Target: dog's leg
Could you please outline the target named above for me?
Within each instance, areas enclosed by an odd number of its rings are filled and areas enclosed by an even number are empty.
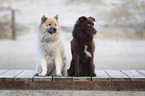
[[[93,61],[94,57],[94,54],[95,46],[93,41],[91,46],[89,46],[90,48],[89,47],[90,51],[90,52],[92,56],[93,57],[88,59],[90,60],[90,64],[89,67],[90,65],[89,71],[90,69],[90,76],[96,76],[94,69],[95,67]]]
[[[57,77],[58,76],[62,76],[61,72],[62,64],[61,52],[59,51],[60,52],[56,55],[55,60],[56,72]]]
[[[61,71],[61,72],[63,76],[67,76],[66,70],[66,66],[64,65]]]
[[[40,61],[40,57],[38,57],[37,59],[37,63],[38,62],[36,66],[35,73],[34,75],[37,76],[40,74],[41,70]],[[39,55],[38,54],[38,56],[39,56]]]
[[[67,76],[66,69],[66,60],[64,56],[62,59],[62,65],[61,72],[63,76]]]
[[[41,58],[40,56],[40,61],[42,70],[40,74],[38,75],[41,76],[46,76],[47,72],[47,62],[44,56],[42,56]]]
[[[76,53],[74,57],[75,63],[75,76],[80,76],[80,75],[79,68],[80,70],[79,65],[79,55]]]
[[[38,76],[40,72],[40,66],[39,62],[36,66],[35,73],[35,74],[33,75]]]
[[[90,69],[89,67],[90,72],[90,76],[96,76],[94,69],[94,64],[92,58],[90,60]]]
[[[80,56],[79,58],[79,53],[75,50],[73,50],[74,54],[73,53],[74,57],[75,67],[75,72],[74,76],[80,76],[80,71],[79,68],[80,70],[79,60]],[[76,46],[76,48],[77,48],[77,47]]]
[[[75,41],[73,39],[71,42],[71,48],[72,56],[74,59],[74,63],[75,67],[74,70],[75,68],[74,72],[75,70],[74,76],[80,76],[80,73],[79,68],[80,70],[79,65],[79,54],[80,54],[78,50],[80,49],[78,49],[79,47]],[[77,49],[76,50],[76,48],[77,48]]]
[[[72,59],[71,62],[70,67],[67,71],[68,76],[74,76],[75,72],[75,66],[74,59]]]

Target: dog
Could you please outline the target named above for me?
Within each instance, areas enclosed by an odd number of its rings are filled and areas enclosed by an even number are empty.
[[[95,28],[94,27],[95,18],[91,17],[89,17],[81,16],[77,21],[75,25],[72,33],[73,37],[73,39],[71,41],[71,48],[72,58],[71,62],[70,67],[67,71],[68,76],[96,76],[95,69],[94,71],[95,67],[93,61],[94,56],[95,46],[93,39],[94,36],[97,32]]]
[[[38,63],[36,67],[36,71],[35,75],[38,76],[65,76],[66,74],[66,68],[65,70],[66,62],[66,58],[64,54],[64,51],[61,40],[60,39],[60,26],[58,22],[58,15],[57,15],[53,17],[46,17],[44,14],[41,18],[41,23],[38,28],[38,38],[37,43],[38,41]]]

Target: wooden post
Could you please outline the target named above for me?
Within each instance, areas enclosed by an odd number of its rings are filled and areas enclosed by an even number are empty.
[[[11,22],[12,26],[11,24],[12,30],[12,40],[16,40],[16,36],[15,23],[15,12],[12,8],[11,13],[11,20],[12,24]]]

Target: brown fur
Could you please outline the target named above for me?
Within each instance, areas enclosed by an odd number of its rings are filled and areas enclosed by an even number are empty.
[[[95,47],[93,39],[94,33],[95,35],[97,31],[96,30],[94,27],[94,23],[92,23],[96,20],[92,17],[87,17],[83,16],[79,18],[76,23],[73,30],[72,35],[73,33],[73,38],[71,42],[72,61],[71,62],[70,69],[68,69],[68,72],[67,70],[69,76],[96,76],[95,71],[95,67],[93,62],[94,54]],[[85,46],[89,47],[86,50],[87,52],[91,53],[91,57],[88,56],[85,52]]]

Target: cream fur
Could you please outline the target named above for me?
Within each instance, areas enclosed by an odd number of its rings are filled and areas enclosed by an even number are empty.
[[[54,18],[56,17],[48,17],[46,21],[43,24],[41,23],[38,28],[38,32],[37,36],[38,38],[37,43],[38,47],[37,51],[38,55],[38,63],[36,67],[36,73],[35,75],[41,76],[45,76],[49,75],[54,76],[63,76],[61,75],[65,76],[66,74],[66,70],[65,68],[66,64],[63,47],[60,39],[60,27],[56,19]],[[50,21],[55,24],[56,22],[57,26],[53,25],[51,25],[57,29],[56,33],[51,34],[45,30],[50,28],[50,26],[46,26],[47,22],[49,22]]]

